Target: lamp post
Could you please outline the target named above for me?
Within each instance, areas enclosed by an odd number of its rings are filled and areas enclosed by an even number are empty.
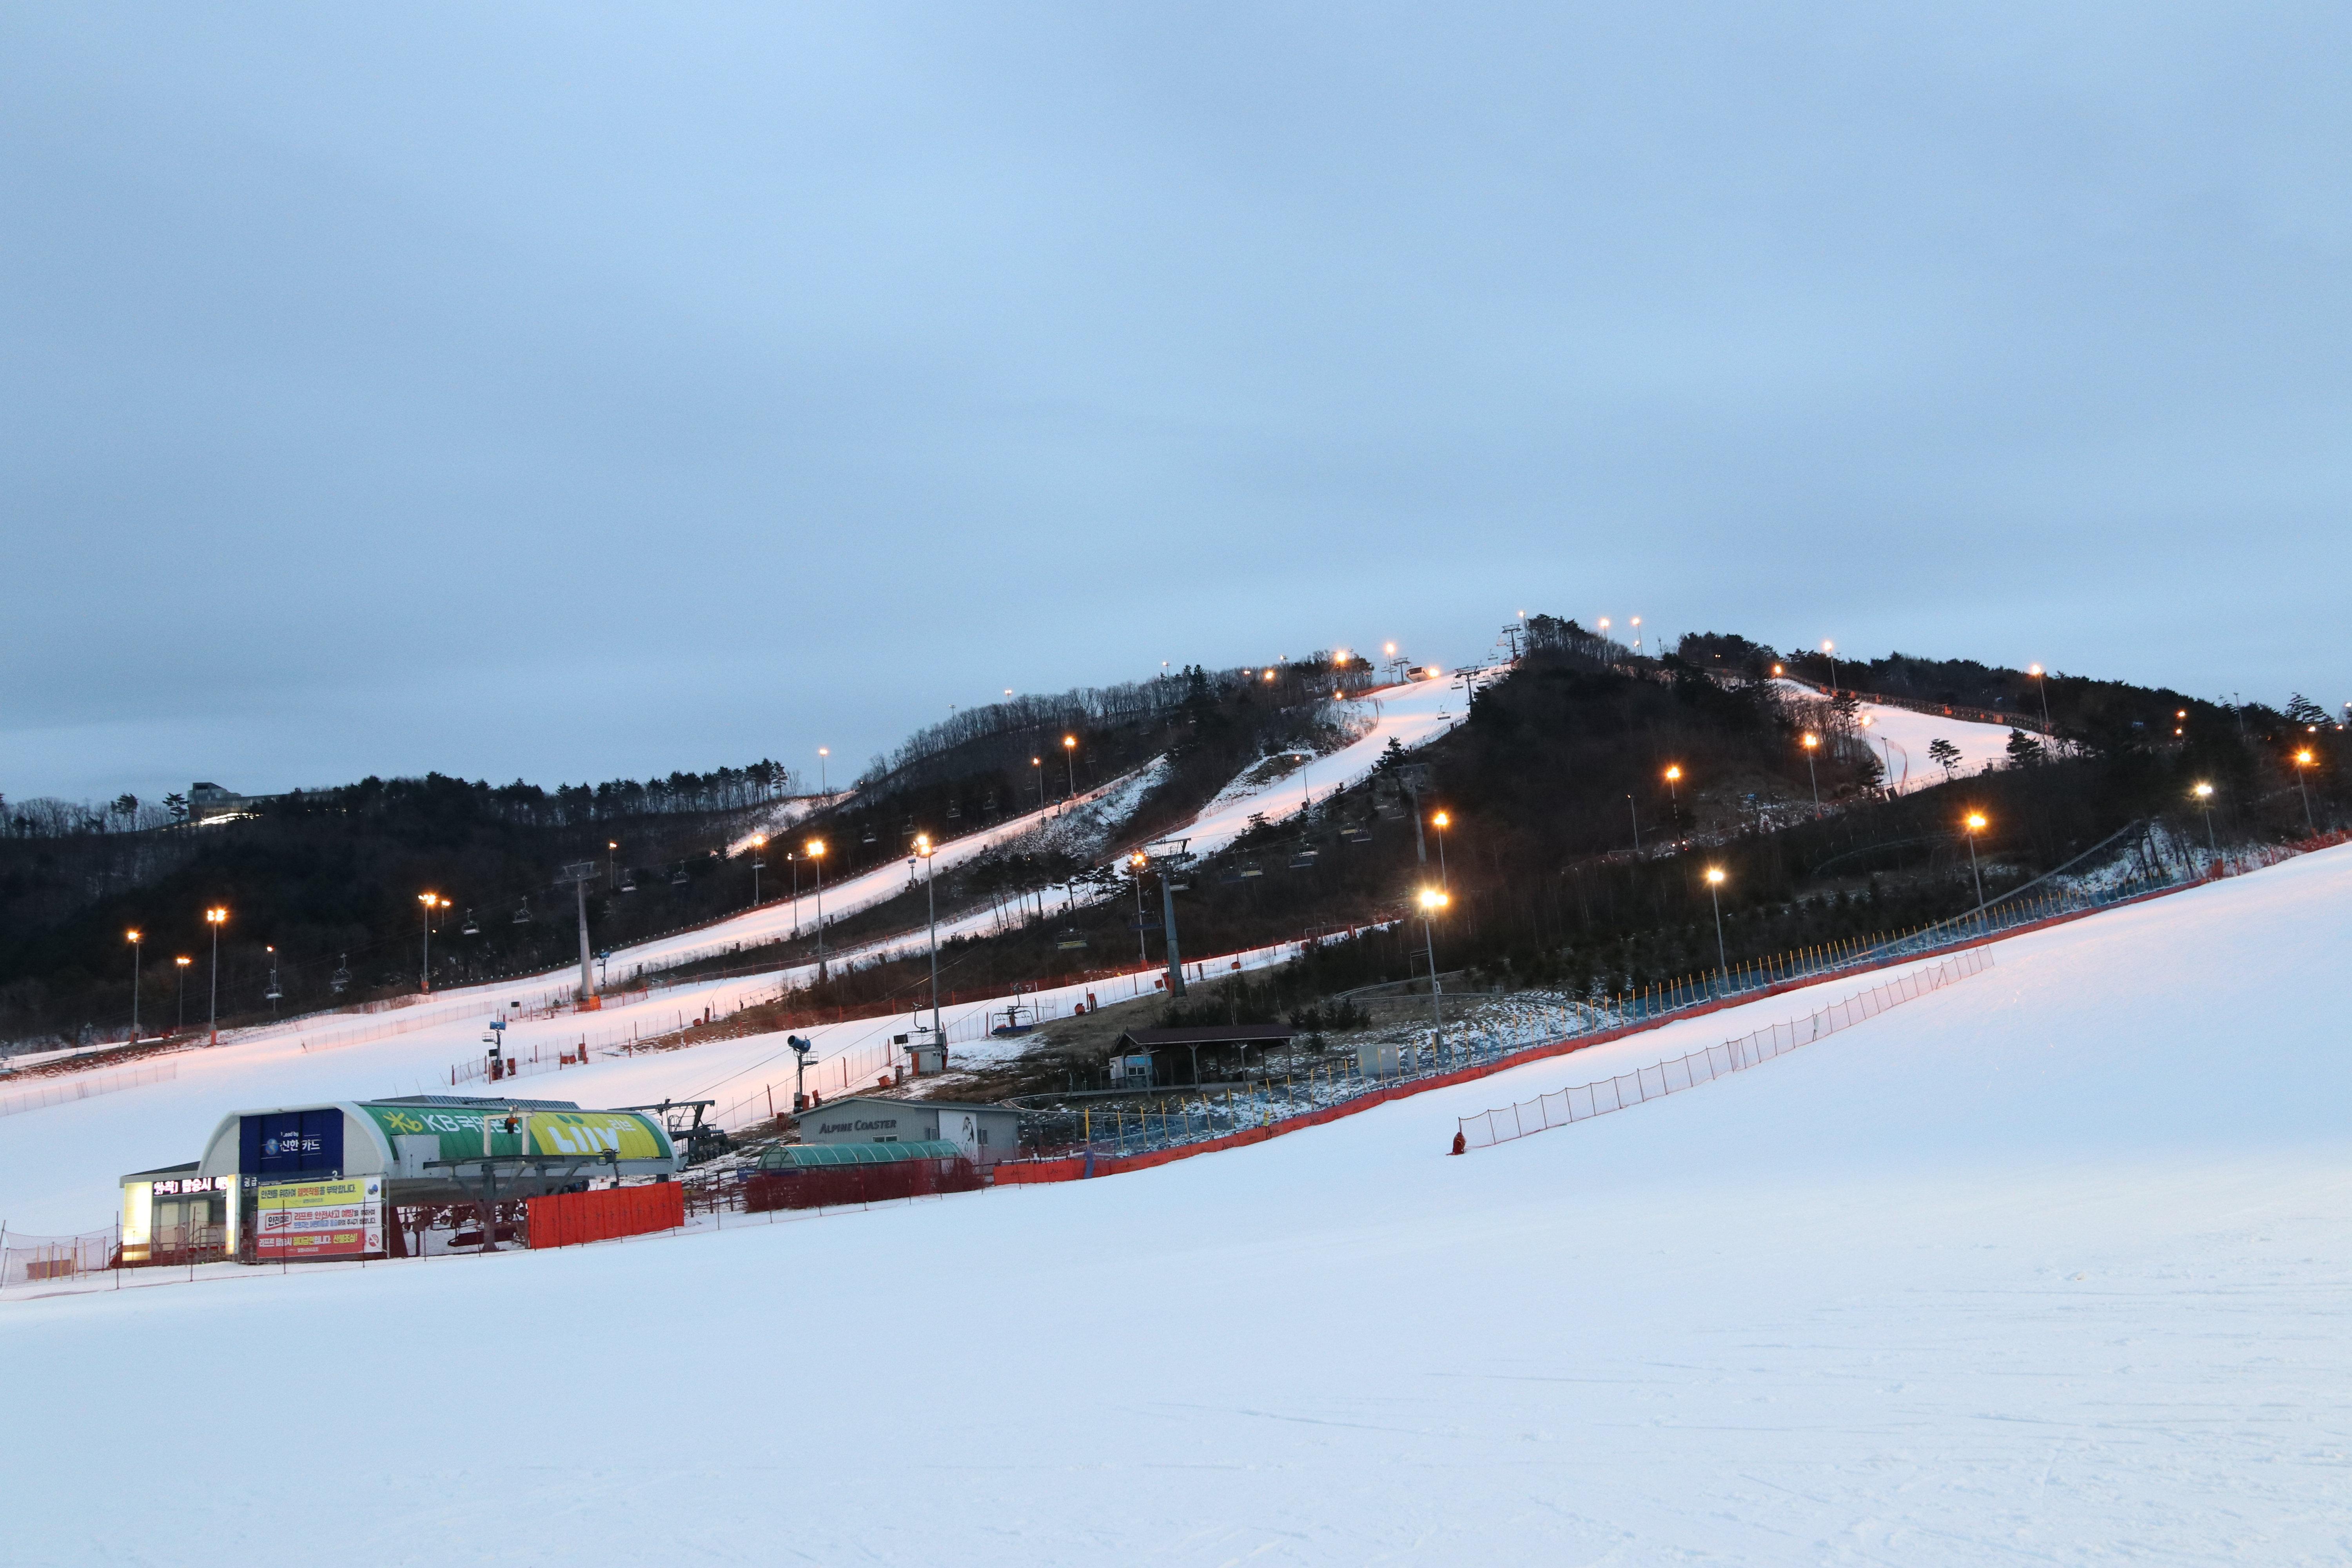
[[[1442,889],[1423,888],[1418,895],[1424,919],[1425,951],[1429,965],[1432,986],[1433,1026],[1433,1048],[1443,1048],[1442,989],[1434,962],[1433,919],[1434,911],[1449,905],[1450,896]]]
[[[1728,966],[1720,913],[1719,888],[1726,879],[1726,872],[1718,867],[1708,867],[1705,873],[1705,879],[1709,888],[1718,943],[1718,988],[1722,978],[1727,975]]]
[[[1441,868],[1441,887],[1450,893],[1450,880],[1446,871],[1445,842],[1446,831],[1450,825],[1450,815],[1442,810],[1433,815],[1432,824],[1437,829]]]
[[[2307,832],[2314,837],[2317,835],[2305,782],[2305,773],[2315,761],[2315,754],[2309,748],[2298,750],[2294,758],[2296,768],[2296,778],[2306,816]]]
[[[616,889],[618,889],[616,868],[617,841],[608,840],[608,885]]]
[[[192,958],[183,955],[175,958],[174,962],[177,973],[176,992],[177,1012],[177,1023],[175,1032],[184,1033],[184,983],[187,972],[193,962]]]
[[[1066,763],[1068,772],[1068,797],[1074,800],[1076,795],[1075,782],[1075,748],[1077,742],[1075,735],[1066,734],[1062,742],[1066,753]]]
[[[828,774],[829,747],[819,747],[818,752],[820,758],[821,782],[821,795],[829,795],[829,778]]]
[[[423,994],[430,994],[429,943],[433,911],[448,902],[432,891],[417,895],[422,910],[423,941],[423,963],[420,989]]]
[[[1664,776],[1669,786],[1670,795],[1670,825],[1677,828],[1679,825],[1678,795],[1678,784],[1683,773],[1678,764],[1670,764],[1664,771]]]
[[[1143,885],[1144,873],[1149,864],[1149,858],[1139,849],[1130,855],[1128,863],[1135,888],[1137,914],[1136,924],[1139,944],[1139,967],[1149,967],[1147,934],[1144,926]]]
[[[205,910],[205,918],[212,929],[212,944],[208,1033],[210,1045],[217,1047],[217,963],[219,930],[227,918],[228,912],[224,906]]]
[[[814,865],[816,915],[816,952],[820,983],[825,982],[827,975],[824,939],[824,931],[822,907],[822,864],[826,847],[822,839],[812,837],[803,845],[804,851]]]
[[[929,983],[934,1045],[942,1048],[942,1066],[944,1066],[944,1037],[941,1031],[938,981],[939,976],[935,897],[933,888],[935,846],[928,835],[919,835],[915,842],[918,856],[924,862],[929,945]]]
[[[1970,812],[1965,819],[1965,826],[1971,856],[1971,870],[1978,900],[1978,912],[1980,918],[1984,912],[1985,905],[1976,845],[1977,835],[1988,826],[1988,819],[1982,812]]]
[[[2192,793],[2201,807],[2209,831],[2209,851],[2218,862],[2218,845],[2214,831],[2211,815],[2211,799],[2215,788],[2208,782],[2199,782],[2193,788]]]
[[[2036,681],[2045,734],[2050,731],[2050,724],[2046,696],[2046,674],[2043,668],[2038,662],[2030,665],[2028,674]]]
[[[131,953],[131,970],[133,984],[133,1004],[131,1039],[134,1045],[139,1037],[140,965],[142,934],[138,929],[131,929],[125,933]]]
[[[1837,689],[1836,663],[1834,656],[1834,643],[1829,639],[1824,639],[1821,645],[1821,651],[1829,658],[1831,677],[1829,695],[1834,697]]]
[[[1032,756],[1033,769],[1037,770],[1035,774],[1037,783],[1039,807],[1041,813],[1045,806],[1045,786],[1042,770],[1042,756]]]
[[[1626,796],[1629,805],[1629,817],[1632,823],[1634,852],[1638,857],[1639,844],[1638,814],[1633,795],[1629,793]]]
[[[1820,818],[1822,811],[1819,795],[1815,754],[1820,743],[1819,735],[1809,731],[1802,736],[1801,741],[1808,763],[1809,776],[1814,803],[1816,820]]]
[[[1642,617],[1636,616],[1630,618],[1630,626],[1633,635],[1633,650],[1637,657],[1641,655],[1643,649],[1641,630]]]
[[[755,910],[761,902],[759,889],[760,872],[764,868],[763,852],[768,841],[766,835],[753,835],[751,841],[754,857],[751,865],[754,884],[752,906]]]

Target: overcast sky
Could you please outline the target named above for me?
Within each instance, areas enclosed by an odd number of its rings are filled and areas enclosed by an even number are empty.
[[[2053,667],[2251,697],[2352,700],[2346,641],[2352,386],[2352,26],[2343,5],[2112,6],[14,6],[0,15],[1,792],[154,795],[201,777],[254,792],[426,770],[549,783],[886,749],[908,728],[992,696],[1395,638],[1422,658],[1474,658],[1517,610]]]

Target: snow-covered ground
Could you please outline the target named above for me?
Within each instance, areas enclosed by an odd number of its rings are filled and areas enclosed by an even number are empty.
[[[1863,736],[1885,766],[1888,785],[1898,794],[1944,783],[1947,775],[1931,759],[1927,747],[1937,739],[1948,740],[1960,752],[1955,773],[1963,777],[2007,763],[2010,731],[2006,727],[1919,712],[1910,709],[1863,701],[1857,710]],[[1819,689],[1783,679],[1772,683],[1786,695],[1801,700],[1821,700]]]
[[[1999,944],[1997,968],[1749,1072],[1614,1116],[1448,1159],[1456,1117],[1738,1035],[1810,1004],[1786,996],[1386,1107],[1307,1132],[1134,1175],[586,1248],[0,1302],[16,1418],[0,1427],[12,1563],[240,1564],[282,1547],[288,1477],[249,1458],[255,1432],[299,1437],[370,1478],[338,1516],[367,1563],[556,1563],[604,1547],[719,1561],[1022,1563],[2288,1563],[2352,1556],[2343,1473],[2351,1445],[2352,1060],[2311,975],[2333,973],[2352,933],[2352,851],[2339,850]],[[456,1376],[499,1411],[481,1434],[407,1388]],[[580,1415],[618,1400],[661,1413],[624,1436]],[[48,1111],[0,1123],[8,1144]]]
[[[1434,741],[1462,721],[1466,712],[1465,696],[1457,679],[1444,676],[1401,684],[1341,705],[1364,731],[1352,743],[1258,785],[1231,788],[1222,793],[1189,824],[1168,837],[1190,838],[1189,851],[1201,856],[1219,852],[1249,829],[1253,815],[1276,824],[1298,815],[1309,803],[1369,778],[1391,739],[1410,751]],[[1506,671],[1497,668],[1487,679],[1498,679]]]

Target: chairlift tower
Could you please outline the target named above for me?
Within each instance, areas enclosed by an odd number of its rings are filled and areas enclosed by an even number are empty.
[[[1188,837],[1157,841],[1144,847],[1143,854],[1160,877],[1163,908],[1163,943],[1168,973],[1168,985],[1171,997],[1181,997],[1185,995],[1173,896],[1175,876],[1194,858],[1187,850]]]
[[[1428,859],[1423,819],[1422,793],[1430,786],[1431,770],[1428,763],[1412,763],[1398,766],[1394,771],[1395,781],[1412,801],[1415,830],[1418,864],[1425,868]]]
[[[593,860],[566,865],[556,879],[558,887],[568,882],[574,887],[577,909],[580,963],[579,999],[583,1005],[596,994],[593,979],[592,952],[585,906],[585,887],[596,877]]]

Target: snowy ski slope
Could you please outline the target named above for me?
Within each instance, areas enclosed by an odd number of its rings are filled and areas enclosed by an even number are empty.
[[[0,1196],[19,1229],[90,1229],[92,1196],[124,1172],[190,1157],[195,1142],[226,1110],[310,1099],[447,1090],[447,1068],[482,1055],[486,1021],[520,1003],[526,1011],[569,999],[577,978],[575,967],[445,992],[408,1008],[375,1015],[325,1015],[231,1032],[219,1051],[179,1054],[177,1080],[0,1120]],[[1409,748],[1426,744],[1461,719],[1460,687],[1441,678],[1388,689],[1352,704],[1370,727],[1359,741],[1264,788],[1225,794],[1184,830],[1201,853],[1223,847],[1245,830],[1254,812],[1278,822],[1300,810],[1307,788],[1318,795],[1366,778],[1391,737]],[[756,1071],[783,1057],[782,1036],[764,1036],[609,1064],[521,1080],[516,1093],[606,1104],[714,1095],[730,1100],[768,1081]],[[709,1009],[718,1016],[815,978],[814,964],[673,987],[633,1001],[615,997],[598,1014],[517,1019],[507,1032],[507,1049],[519,1056],[658,1033]],[[941,874],[1031,834],[1115,831],[1159,773],[1155,764],[1063,804],[945,843],[935,858]],[[793,905],[772,898],[756,910],[709,926],[614,951],[605,972],[610,979],[776,940],[793,930]],[[829,921],[874,906],[907,889],[908,868],[897,860],[826,889],[823,906]],[[866,1059],[908,1019],[855,1021],[814,1031],[818,1063]],[[1141,964],[1130,979],[1058,987],[1040,994],[1063,1007],[1092,992],[1105,1001],[1150,990],[1153,971]],[[922,952],[928,936],[910,933],[835,950],[835,963]],[[1000,917],[985,909],[940,922],[941,942],[993,929]],[[997,998],[942,1009],[948,1027],[1007,1003]],[[1295,950],[1287,944],[1238,955],[1244,969],[1279,963]],[[803,931],[817,917],[813,887],[798,903]],[[958,1047],[959,1060],[986,1059],[989,1046]],[[1067,893],[1048,898],[1049,920]]]
[[[482,1056],[488,1019],[524,1004],[506,1033],[506,1050],[516,1058],[665,1032],[709,1009],[718,1017],[815,978],[813,964],[671,987],[633,1000],[616,995],[597,1014],[529,1017],[528,1011],[569,997],[574,970],[455,990],[392,1014],[326,1016],[235,1032],[219,1049],[176,1054],[173,1080],[0,1119],[0,1215],[21,1231],[65,1233],[100,1227],[121,1173],[192,1158],[219,1117],[232,1110],[332,1099],[451,1090],[447,1069]],[[780,1033],[615,1059],[596,1053],[588,1066],[515,1079],[512,1093],[600,1106],[715,1097],[724,1107],[792,1081],[792,1057]],[[1390,737],[1417,747],[1459,721],[1460,690],[1441,679],[1392,689],[1363,702],[1372,727],[1361,739],[1305,770],[1317,792],[1366,777]],[[815,1044],[811,1085],[831,1094],[868,1081],[881,1067],[886,1040],[915,1019],[919,989],[900,1015],[804,1029]],[[789,905],[772,901],[732,920],[613,953],[611,975],[773,939],[790,931]],[[1117,822],[1156,773],[1147,768],[1062,808],[1030,814],[944,845],[937,858],[942,871],[1032,833],[1052,833],[1076,815],[1098,809]],[[1301,778],[1296,773],[1265,789],[1223,797],[1192,829],[1197,842],[1229,843],[1259,810],[1274,820],[1300,809]],[[1159,971],[1139,963],[1126,977],[1066,985],[1024,995],[1063,1010],[1091,994],[1105,1003],[1150,992]],[[827,917],[895,897],[908,884],[904,863],[894,862],[826,890]],[[1013,1047],[965,1039],[976,1016],[1005,1006],[1002,996],[943,1007],[956,1064],[971,1066]],[[835,950],[835,963],[923,952],[929,938],[919,931]],[[986,909],[941,922],[941,941],[992,929],[999,916]],[[1286,942],[1224,960],[1248,971],[1284,962],[1297,948]],[[814,897],[802,900],[803,922],[814,920]],[[488,1092],[478,1081],[457,1085],[453,1092]]]
[[[1391,1106],[1265,1144],[1133,1175],[593,1247],[0,1303],[18,1418],[0,1427],[12,1563],[244,1564],[283,1542],[286,1473],[240,1458],[257,1430],[284,1436],[291,1388],[340,1395],[297,1403],[307,1443],[368,1478],[350,1519],[369,1564],[552,1563],[635,1540],[682,1559],[980,1564],[1646,1563],[1864,1564],[2333,1563],[2352,1551],[2342,1479],[2352,1439],[2352,1138],[2343,1116],[2352,1073],[2332,1002],[2308,981],[2335,973],[2352,932],[2352,850],[2340,849],[1999,944],[1997,968],[1750,1072],[1621,1114],[1455,1159],[1442,1153],[1460,1115],[1729,1037],[1810,1004],[1785,996]],[[532,1439],[453,1435],[451,1402],[412,1395],[456,1376]],[[592,1405],[711,1415],[624,1424],[582,1418]],[[124,1467],[124,1455],[194,1451],[212,1460]]]
[[[1946,782],[1946,776],[1929,757],[1928,747],[1935,739],[1949,740],[1958,751],[1958,774],[1964,777],[2006,763],[2010,731],[2005,727],[1924,713],[1891,705],[1864,702],[1857,705],[1864,736],[1887,769],[1887,784],[1898,794]],[[1820,689],[1782,679],[1771,683],[1788,696],[1819,700]]]

